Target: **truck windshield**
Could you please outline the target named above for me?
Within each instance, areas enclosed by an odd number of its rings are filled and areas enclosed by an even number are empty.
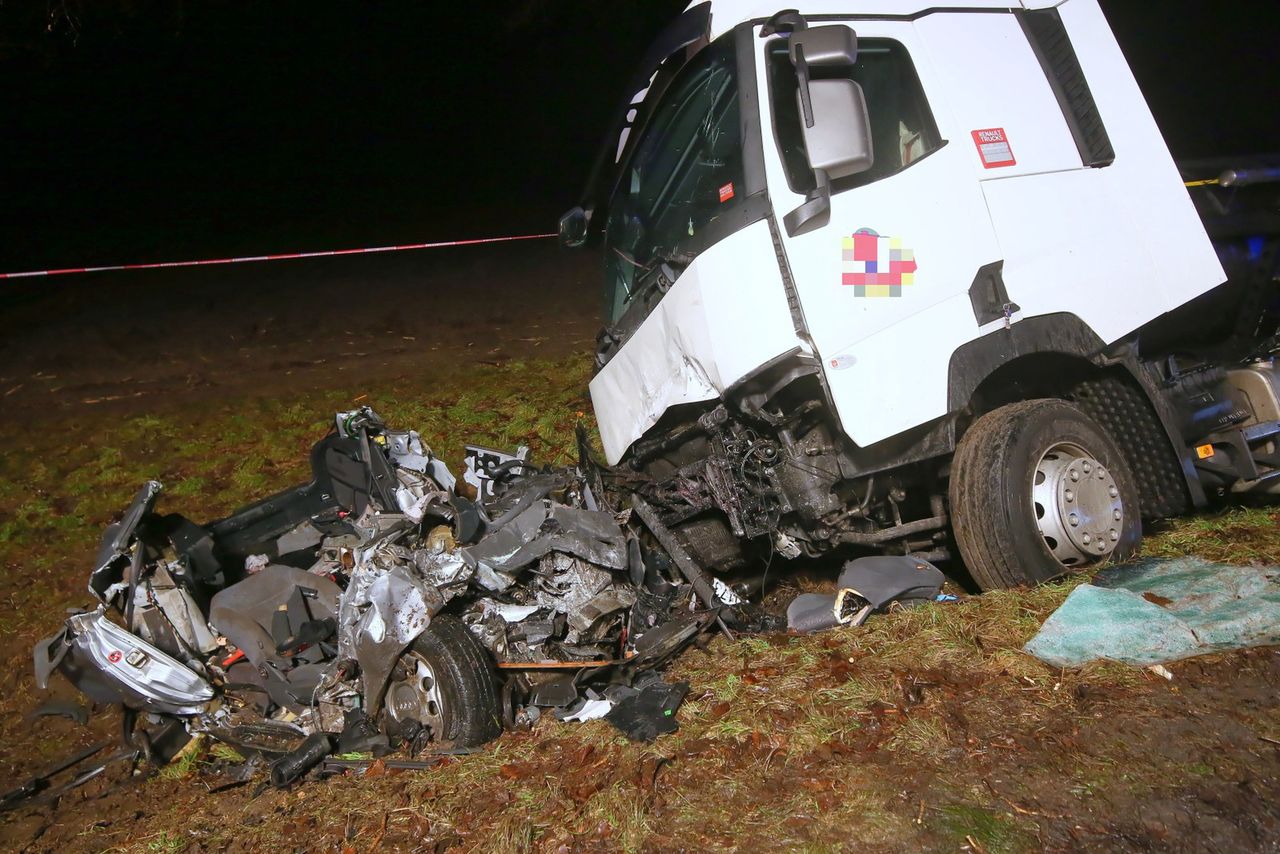
[[[706,246],[708,226],[728,213],[740,198],[742,178],[741,135],[737,84],[732,40],[724,37],[708,46],[682,70],[650,117],[609,203],[604,236],[606,276],[605,313],[607,323],[614,324],[637,299],[649,297],[636,291],[651,277],[645,275],[664,260],[678,271]]]

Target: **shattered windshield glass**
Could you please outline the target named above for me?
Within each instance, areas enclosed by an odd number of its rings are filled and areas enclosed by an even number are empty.
[[[611,200],[605,230],[606,320],[612,325],[638,297],[647,273],[662,261],[685,264],[704,247],[701,237],[708,226],[731,210],[741,195],[742,167],[739,101],[732,40],[723,38],[709,46],[685,68],[655,110]]]

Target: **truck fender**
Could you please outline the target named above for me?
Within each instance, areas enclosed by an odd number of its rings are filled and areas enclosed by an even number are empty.
[[[949,410],[954,412],[966,409],[980,385],[998,369],[1020,358],[1035,354],[1053,354],[1078,357],[1099,365],[1099,360],[1107,346],[1087,324],[1073,313],[1055,313],[1030,317],[962,345],[951,356],[949,367],[948,394]]]
[[[1030,317],[956,348],[949,363],[948,408],[953,415],[971,409],[975,394],[997,371],[1027,357],[1056,356],[1076,360],[1099,372],[1098,377],[1061,391],[1112,432],[1131,462],[1143,488],[1144,514],[1164,516],[1185,512],[1187,499],[1197,508],[1208,502],[1182,436],[1175,410],[1160,389],[1160,377],[1139,359],[1138,348],[1130,338],[1108,345],[1079,317],[1069,312]],[[1150,413],[1135,419],[1136,410],[1145,410]],[[1132,429],[1120,429],[1122,421]]]

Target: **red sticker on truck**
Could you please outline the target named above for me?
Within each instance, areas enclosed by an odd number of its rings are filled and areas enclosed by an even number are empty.
[[[735,193],[733,183],[731,182],[724,185],[719,188],[719,199],[720,203],[724,203],[734,198]]]
[[[1012,166],[1017,164],[1004,128],[990,128],[972,131],[972,136],[985,169]]]

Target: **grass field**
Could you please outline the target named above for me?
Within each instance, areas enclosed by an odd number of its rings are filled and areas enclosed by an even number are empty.
[[[1019,651],[1078,580],[1033,589],[997,593],[875,618],[861,629],[810,637],[750,637],[688,651],[671,670],[692,685],[677,732],[650,745],[630,744],[602,721],[572,726],[544,719],[531,733],[506,734],[485,751],[420,774],[370,773],[254,795],[255,785],[209,794],[233,756],[223,748],[200,745],[162,775],[124,788],[103,784],[66,799],[60,809],[6,814],[0,826],[5,844],[37,850],[433,850],[456,845],[468,850],[824,849],[978,851],[1205,848],[1248,850],[1280,835],[1280,712],[1275,701],[1280,669],[1274,649],[1253,650],[1175,664],[1173,682],[1114,663],[1056,672]],[[223,398],[206,405],[146,413],[88,407],[45,420],[36,413],[0,424],[0,561],[7,584],[0,598],[5,689],[0,696],[0,767],[11,780],[111,730],[113,715],[101,709],[86,730],[60,720],[34,726],[23,717],[37,702],[30,674],[30,645],[59,626],[64,608],[88,603],[84,585],[100,531],[149,477],[166,484],[161,507],[203,521],[307,477],[306,456],[337,410],[369,403],[395,427],[414,428],[457,471],[464,440],[500,447],[529,444],[537,462],[571,462],[574,424],[590,419],[587,358],[461,365],[415,378],[374,382],[361,389]],[[1236,508],[1164,525],[1145,541],[1148,554],[1193,554],[1236,563],[1280,563],[1280,531],[1275,508]]]

